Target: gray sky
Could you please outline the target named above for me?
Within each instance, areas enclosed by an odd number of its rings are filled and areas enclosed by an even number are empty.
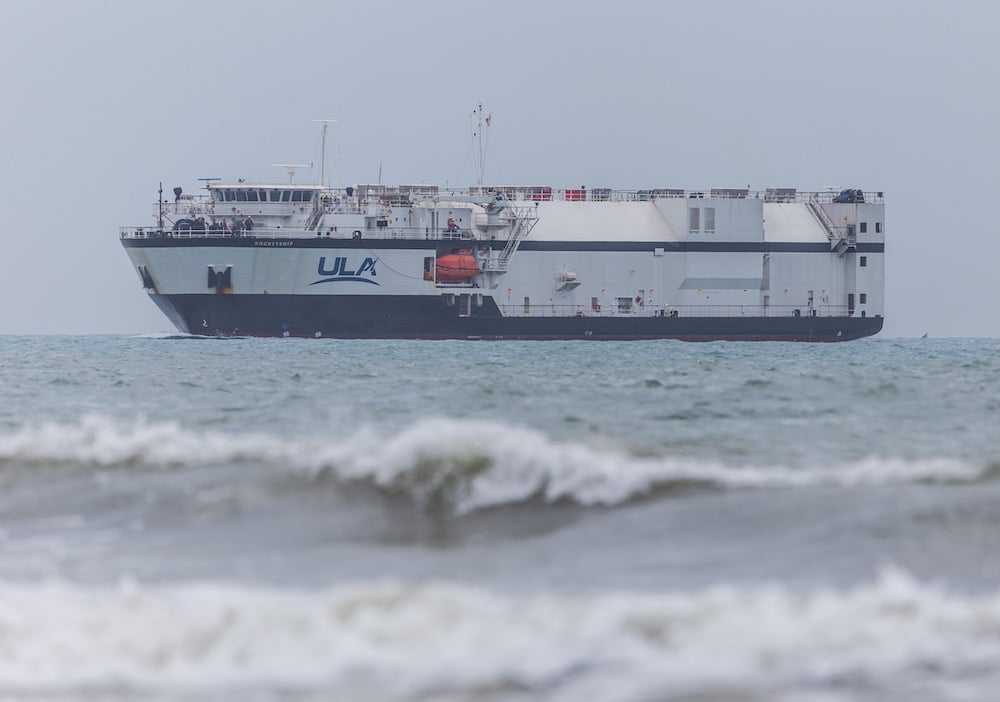
[[[761,0],[757,2],[541,0],[329,1],[11,1],[0,10],[0,145],[0,209],[4,217],[0,263],[0,333],[150,332],[172,328],[148,299],[117,240],[117,227],[150,223],[158,182],[194,192],[201,177],[284,180],[272,163],[319,161],[319,134],[313,118],[338,118],[330,136],[337,157],[328,180],[344,185],[376,181],[382,163],[382,182],[468,185],[474,181],[468,115],[480,100],[494,113],[486,180],[493,182],[624,188],[666,187],[791,186],[806,190],[832,185],[885,191],[887,202],[887,310],[884,336],[1000,336],[1000,226],[992,208],[1000,188],[1000,2],[962,2]]]

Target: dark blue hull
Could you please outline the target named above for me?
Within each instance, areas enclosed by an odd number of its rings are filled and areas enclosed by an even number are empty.
[[[574,339],[613,340],[674,339],[693,341],[738,340],[806,341],[817,342],[846,341],[876,334],[882,329],[882,317],[611,317],[589,316],[567,317],[503,317],[492,298],[484,295],[481,306],[449,304],[443,296],[330,296],[223,294],[169,295],[153,294],[152,299],[179,330],[193,334],[279,337],[283,336],[341,338],[484,339],[520,339],[541,340]]]

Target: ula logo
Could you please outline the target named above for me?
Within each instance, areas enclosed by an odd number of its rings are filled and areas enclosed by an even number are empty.
[[[318,267],[318,275],[325,276],[309,285],[314,285],[322,283],[348,281],[362,282],[377,285],[381,285],[373,279],[376,275],[375,267],[376,259],[368,257],[356,268],[349,265],[347,257],[335,257],[331,268],[327,269],[326,257],[320,257]]]

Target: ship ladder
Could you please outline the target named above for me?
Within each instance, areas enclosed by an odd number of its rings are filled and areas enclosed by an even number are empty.
[[[831,247],[831,251],[835,251],[841,258],[847,251],[856,247],[856,236],[853,231],[853,227],[847,227],[846,233],[841,233],[840,228],[835,225],[820,204],[813,202],[808,202],[807,205],[814,216],[823,227],[827,234]]]
[[[317,208],[310,216],[305,228],[307,230],[315,230],[324,213],[322,208]]]
[[[511,233],[502,252],[498,258],[496,266],[493,270],[500,272],[507,272],[510,261],[517,250],[520,242],[528,236],[539,219],[533,207],[516,207],[514,214],[514,220]]]

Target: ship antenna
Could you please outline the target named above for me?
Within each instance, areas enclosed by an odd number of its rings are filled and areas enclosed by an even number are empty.
[[[473,116],[476,121],[472,128],[477,160],[476,166],[477,170],[477,184],[481,189],[484,183],[485,167],[485,157],[488,144],[488,130],[490,126],[492,117],[491,113],[484,114],[484,109],[481,101],[473,112]]]
[[[321,173],[320,184],[325,186],[325,167],[326,145],[326,140],[328,128],[330,124],[336,124],[338,120],[332,119],[315,119],[314,122],[321,124]]]
[[[273,167],[284,168],[286,169],[289,177],[289,182],[292,184],[296,169],[303,168],[312,168],[314,164],[310,163],[311,164],[272,164]]]

